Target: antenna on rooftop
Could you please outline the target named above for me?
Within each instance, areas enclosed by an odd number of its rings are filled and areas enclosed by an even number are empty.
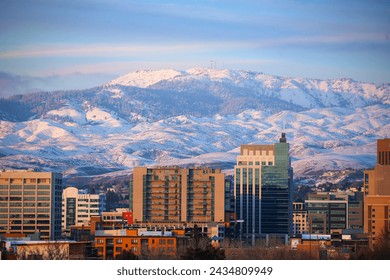
[[[287,142],[286,138],[285,127],[285,120],[283,120],[282,123],[282,127],[281,138],[279,140],[280,143],[285,143]]]

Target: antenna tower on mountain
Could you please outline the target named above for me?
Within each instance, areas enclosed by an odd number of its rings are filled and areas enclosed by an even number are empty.
[[[216,69],[217,67],[217,62],[213,60],[210,60],[210,69]]]

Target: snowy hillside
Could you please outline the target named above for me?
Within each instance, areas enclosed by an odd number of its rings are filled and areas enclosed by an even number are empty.
[[[108,83],[108,86],[122,85],[123,86],[131,86],[143,88],[164,89],[170,89],[181,92],[196,91],[214,91],[217,95],[219,90],[224,89],[233,89],[237,92],[247,89],[246,95],[263,95],[275,97],[287,102],[307,108],[320,107],[360,107],[373,104],[378,102],[386,104],[390,104],[390,91],[389,86],[377,86],[373,84],[363,83],[357,82],[350,79],[330,80],[322,80],[298,78],[286,78],[268,75],[261,73],[242,71],[210,69],[197,68],[186,71],[165,70],[155,71],[143,71],[133,72],[118,78]]]
[[[68,177],[77,176],[90,176],[130,170],[137,165],[184,165],[205,164],[229,169],[233,167],[241,144],[277,142],[282,131],[286,132],[291,152],[295,177],[313,176],[328,170],[369,168],[375,164],[376,139],[390,136],[390,85],[380,86],[356,82],[348,79],[323,81],[299,78],[283,78],[253,72],[209,69],[191,69],[187,71],[166,70],[134,72],[114,80],[100,87],[81,91],[42,93],[0,100],[0,168],[37,168],[62,172]]]

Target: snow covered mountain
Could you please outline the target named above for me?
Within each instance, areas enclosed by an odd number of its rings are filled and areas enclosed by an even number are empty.
[[[229,169],[233,167],[241,144],[256,143],[274,143],[278,140],[283,129],[290,143],[295,177],[316,175],[328,170],[351,168],[357,169],[371,167],[375,163],[376,139],[390,136],[390,84],[378,85],[357,82],[350,79],[330,80],[297,79],[272,76],[254,72],[210,69],[191,69],[187,71],[166,70],[133,72],[98,87],[86,90],[46,92],[0,99],[0,168],[37,168],[62,172],[68,177],[127,174],[134,166],[159,164],[164,165],[172,164],[183,165],[205,164]]]

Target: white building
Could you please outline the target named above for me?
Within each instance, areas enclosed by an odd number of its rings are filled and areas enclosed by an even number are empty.
[[[96,216],[101,215],[102,212],[105,211],[106,202],[106,198],[104,194],[90,194],[80,193],[78,189],[74,187],[68,187],[63,191],[62,198],[62,231],[69,234],[70,227],[73,225],[80,226],[85,225],[89,225],[91,216]]]

